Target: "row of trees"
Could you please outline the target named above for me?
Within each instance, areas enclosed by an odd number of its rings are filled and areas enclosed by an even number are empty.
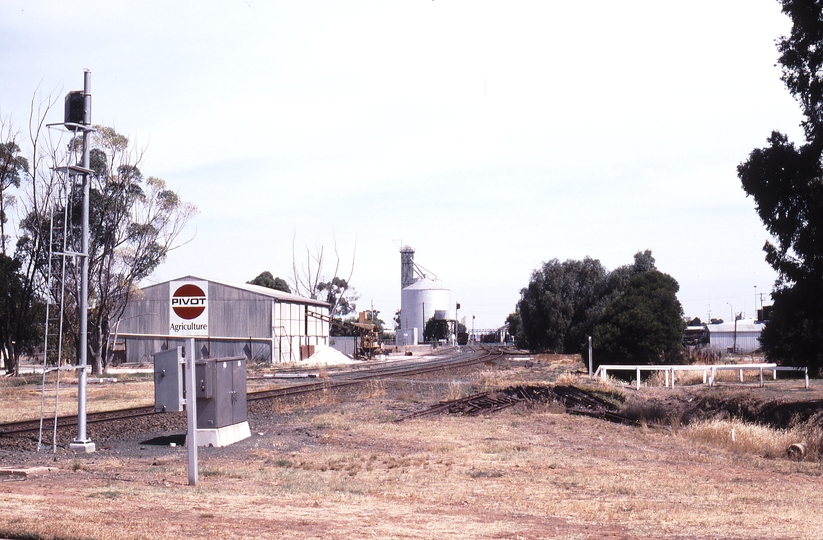
[[[773,304],[770,318],[761,335],[762,347],[767,359],[791,365],[808,366],[813,374],[818,375],[823,367],[823,241],[823,73],[823,5],[809,0],[781,0],[782,11],[791,18],[793,25],[790,35],[778,39],[779,63],[782,69],[782,79],[789,91],[798,101],[805,119],[802,124],[806,141],[798,147],[783,133],[774,130],[768,138],[766,147],[753,150],[746,161],[738,165],[738,174],[745,192],[754,199],[757,212],[773,239],[764,245],[765,259],[779,275],[772,294]]]
[[[676,296],[679,286],[673,277],[657,271],[652,253],[648,250],[635,254],[634,263],[609,271],[597,260],[588,257],[582,260],[549,261],[533,272],[527,287],[522,289],[516,312],[508,316],[509,329],[519,346],[538,351],[572,354],[587,351],[589,335],[593,337],[594,356],[598,363],[674,363],[680,361],[682,348],[681,339],[685,325],[681,306]]]
[[[52,315],[59,313],[58,300],[64,298],[65,351],[79,354],[80,258],[76,256],[50,257],[50,252],[81,253],[82,190],[81,178],[65,174],[66,166],[81,163],[82,142],[78,136],[52,144],[44,126],[55,99],[33,108],[25,158],[17,131],[7,122],[0,124],[0,252],[0,353],[7,372],[18,372],[20,354],[33,353],[42,346],[46,304],[53,304]],[[135,284],[152,273],[175,246],[186,224],[198,212],[194,205],[183,200],[159,178],[144,175],[140,169],[143,153],[133,148],[128,138],[108,127],[97,126],[90,138],[89,267],[88,350],[93,371],[98,374],[105,370],[110,359],[109,335],[123,313],[127,302],[138,290]]]

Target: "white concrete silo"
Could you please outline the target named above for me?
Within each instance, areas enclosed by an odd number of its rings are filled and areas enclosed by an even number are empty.
[[[450,290],[443,287],[437,282],[423,277],[401,290],[401,330],[411,330],[417,328],[417,337],[418,341],[423,341],[423,332],[427,321],[434,316],[436,311],[445,311],[446,317],[450,319],[454,319],[450,298]]]

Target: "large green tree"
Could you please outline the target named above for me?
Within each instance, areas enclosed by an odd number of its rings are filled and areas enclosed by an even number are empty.
[[[282,291],[282,292],[291,293],[291,290],[287,282],[283,279],[279,277],[275,277],[268,271],[264,271],[257,276],[252,280],[247,282],[247,283]]]
[[[20,186],[21,180],[28,171],[28,161],[21,155],[21,151],[15,139],[15,135],[4,122],[0,122],[0,360],[10,373],[16,371],[18,351],[28,339],[22,333],[31,334],[30,317],[20,317],[28,309],[28,305],[34,300],[33,295],[26,295],[25,278],[21,274],[21,263],[8,255],[7,248],[8,237],[5,226],[8,222],[8,209],[14,206],[15,198],[11,191]],[[26,324],[19,323],[26,320]]]
[[[823,363],[823,237],[823,173],[821,166],[823,151],[823,3],[810,0],[781,0],[782,10],[792,21],[791,33],[778,39],[779,62],[786,87],[797,100],[805,117],[803,123],[805,142],[797,146],[784,134],[774,130],[767,139],[767,147],[752,150],[747,161],[738,165],[738,174],[744,189],[754,199],[756,211],[773,239],[764,245],[766,261],[777,271],[778,277],[772,297],[774,304],[771,317],[761,336],[762,348],[768,359],[792,365],[807,365],[814,374],[819,374]]]
[[[0,355],[5,362],[6,372],[18,374],[20,353],[32,353],[44,325],[42,283],[40,271],[42,259],[26,258],[26,248],[41,246],[40,239],[24,242],[18,237],[12,257],[11,250],[11,236],[6,226],[9,221],[9,209],[15,207],[23,214],[43,208],[54,192],[53,187],[48,181],[53,172],[46,164],[48,155],[42,136],[46,115],[55,101],[51,100],[42,101],[38,104],[33,99],[30,117],[30,131],[26,153],[29,158],[24,157],[15,132],[10,124],[0,119],[0,226],[0,251],[3,255],[0,261],[0,295],[3,306],[0,319]],[[15,197],[14,191],[18,191],[19,197]]]
[[[598,301],[597,289],[608,273],[599,260],[587,258],[581,261],[569,260],[564,262],[554,259],[543,264],[541,268],[533,272],[528,286],[521,290],[521,299],[517,307],[521,315],[523,336],[528,347],[537,351],[565,352],[576,349],[580,345],[575,342],[581,333],[580,328],[581,323],[585,323],[587,311]]]
[[[525,347],[525,345],[522,328],[522,319],[519,311],[515,311],[508,315],[505,321],[508,326],[508,332],[512,339],[514,339],[515,343],[518,347]]]
[[[619,267],[609,273],[598,260],[587,257],[581,261],[569,260],[562,263],[555,259],[543,264],[541,268],[532,273],[528,286],[521,290],[521,299],[516,307],[521,322],[516,327],[514,337],[518,344],[537,351],[549,351],[563,353],[577,353],[610,302],[626,289],[632,276],[655,269],[655,262],[650,250],[635,253],[633,264]]]
[[[135,294],[137,283],[152,274],[176,245],[177,239],[187,223],[198,211],[194,205],[183,200],[159,178],[143,175],[139,168],[141,155],[131,147],[127,137],[108,127],[98,125],[92,138],[91,167],[94,171],[91,180],[89,266],[89,287],[91,297],[89,315],[89,345],[94,373],[100,373],[106,369],[110,355],[109,339],[130,298]],[[79,217],[79,207],[72,215]]]
[[[424,330],[424,341],[433,341],[446,340],[450,338],[452,334],[453,325],[451,321],[431,317],[426,323]],[[458,323],[457,332],[466,332],[466,327],[462,323]]]
[[[2,343],[2,357],[7,372],[17,374],[19,370],[19,358],[22,353],[32,354],[43,342],[42,332],[44,316],[44,304],[37,295],[31,294],[27,291],[27,282],[19,260],[0,253],[0,284],[2,288],[0,295],[0,343]]]
[[[682,337],[685,326],[681,304],[675,296],[680,287],[674,278],[655,269],[637,274],[630,279],[626,289],[608,305],[592,332],[593,358],[596,364],[668,364],[679,363],[682,358]]]

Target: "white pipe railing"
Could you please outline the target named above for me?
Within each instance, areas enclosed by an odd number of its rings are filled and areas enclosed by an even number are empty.
[[[759,371],[760,387],[764,386],[763,371],[772,371],[774,380],[777,380],[777,371],[803,371],[805,380],[805,388],[809,388],[808,367],[779,366],[774,363],[752,363],[747,364],[697,365],[600,365],[594,373],[594,377],[600,376],[603,381],[607,379],[609,371],[635,371],[636,383],[636,388],[640,390],[641,371],[663,371],[665,375],[665,386],[669,388],[669,377],[671,373],[671,388],[675,387],[675,371],[703,371],[703,384],[714,386],[717,371],[730,370],[739,370],[739,380],[743,383],[743,371],[755,370]]]

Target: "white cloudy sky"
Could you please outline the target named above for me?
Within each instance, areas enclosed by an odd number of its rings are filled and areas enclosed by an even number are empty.
[[[598,258],[609,269],[631,262],[635,251],[651,249],[659,269],[677,278],[686,315],[729,317],[731,310],[753,314],[756,292],[769,292],[775,277],[760,251],[767,236],[736,176],[736,166],[776,128],[799,138],[799,110],[779,80],[774,40],[791,29],[776,0],[629,0],[493,2],[441,0],[297,2],[251,0],[145,1],[72,1],[4,0],[0,5],[0,113],[24,130],[32,96],[59,96],[82,87],[84,67],[92,71],[93,122],[112,126],[148,150],[142,172],[160,177],[201,210],[187,231],[193,240],[173,253],[151,281],[190,275],[245,282],[264,270],[285,278],[291,275],[293,238],[300,252],[323,245],[329,255],[336,241],[344,276],[357,246],[352,283],[361,294],[360,308],[373,304],[387,321],[400,305],[399,243],[416,248],[416,261],[436,274],[479,328],[497,327],[513,309],[533,270],[549,259]],[[49,121],[62,120],[61,105]]]

